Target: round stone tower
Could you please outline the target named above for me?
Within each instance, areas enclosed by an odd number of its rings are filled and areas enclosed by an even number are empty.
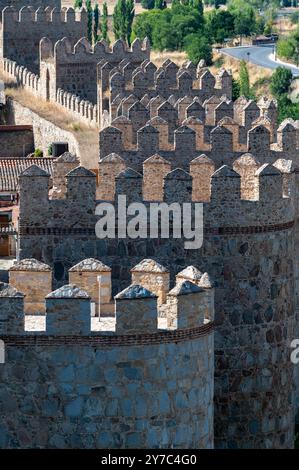
[[[294,214],[292,197],[283,197],[283,176],[275,167],[265,164],[256,173],[256,183],[252,188],[252,197],[247,193],[247,200],[240,198],[240,175],[224,165],[213,174],[211,182],[211,201],[205,208],[205,237],[202,249],[197,254],[200,268],[200,259],[209,266],[209,273],[215,281],[215,320],[216,324],[215,343],[215,446],[219,448],[288,448],[294,446],[294,395],[293,366],[290,359],[290,342],[294,336],[294,278],[293,261],[294,253],[293,236]]]
[[[79,287],[72,284],[62,287],[46,296],[46,316],[34,317],[35,325],[40,321],[39,333],[28,328],[24,332],[24,295],[11,286],[0,282],[0,342],[5,354],[5,362],[0,364],[1,377],[5,378],[0,385],[0,447],[9,448],[213,448],[213,388],[214,376],[213,289],[182,279],[166,295],[165,317],[161,320],[158,315],[157,296],[140,284],[133,284],[115,296],[115,317],[102,323],[91,318],[91,304],[89,295]]]

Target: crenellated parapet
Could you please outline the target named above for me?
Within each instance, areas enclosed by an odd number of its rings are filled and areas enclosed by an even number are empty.
[[[50,81],[47,85],[47,76],[38,76],[31,72],[25,67],[17,65],[17,63],[8,59],[3,59],[3,71],[9,76],[16,79],[17,84],[37,97],[53,102],[64,108],[68,112],[89,126],[98,127],[98,109],[97,105],[85,100],[74,94],[68,92],[60,88],[57,89],[52,87]],[[49,81],[53,80],[53,75],[51,79],[49,74]]]
[[[125,98],[133,94],[137,100],[141,100],[146,94],[149,99],[160,96],[167,101],[170,97],[175,101],[187,96],[191,98],[198,98],[202,103],[213,95],[219,97],[225,97],[229,100],[232,95],[231,86],[231,74],[222,69],[215,78],[207,68],[202,74],[190,66],[183,65],[179,68],[176,64],[169,60],[165,61],[159,69],[150,60],[146,60],[137,67],[134,67],[134,63],[122,62],[116,67],[103,62],[98,64],[98,92],[101,110],[105,109],[105,102],[108,99],[112,105],[118,96]]]
[[[22,173],[19,178],[20,194],[20,212],[19,229],[22,236],[26,236],[26,231],[32,234],[38,226],[50,231],[59,226],[59,233],[64,226],[67,233],[76,233],[76,229],[85,231],[91,230],[96,218],[94,213],[96,197],[103,201],[110,201],[116,204],[119,196],[126,196],[127,204],[143,201],[148,209],[151,201],[171,202],[203,202],[206,209],[204,215],[206,227],[224,225],[228,222],[248,226],[264,225],[265,219],[269,218],[270,224],[274,225],[293,220],[294,202],[294,167],[289,165],[290,160],[278,159],[272,164],[263,164],[252,155],[246,153],[234,161],[234,170],[225,164],[218,169],[213,160],[205,155],[200,155],[191,161],[188,173],[178,168],[172,171],[170,163],[159,155],[154,155],[143,163],[143,175],[126,166],[118,155],[112,154],[99,162],[99,185],[96,190],[95,174],[82,167],[73,168],[65,177],[64,196],[58,199],[49,196],[50,176],[38,167],[33,165]],[[71,228],[64,224],[68,220],[73,220]],[[109,185],[104,184],[109,180]]]
[[[83,100],[78,96],[58,88],[56,95],[56,103],[61,106],[75,117],[83,121],[85,124],[93,126],[98,126],[98,110],[96,105],[89,101]]]
[[[41,1],[39,0],[1,0],[0,3],[0,11],[2,11],[5,7],[10,6],[12,6],[18,10],[27,5],[28,5],[36,9],[40,7]],[[60,9],[61,7],[61,0],[46,0],[44,3],[48,6],[53,8],[55,7]]]
[[[23,66],[18,65],[17,62],[11,60],[6,58],[5,57],[2,61],[4,73],[11,77],[16,79],[17,84],[36,96],[41,96],[41,86],[40,77],[30,71],[30,70]]]
[[[77,10],[75,13],[74,8],[60,9],[49,6],[45,8],[40,7],[36,10],[29,6],[25,6],[18,11],[13,6],[8,6],[2,10],[2,29],[1,27],[2,58],[6,58],[15,61],[20,65],[27,67],[33,73],[38,73],[39,67],[39,43],[46,33],[48,39],[55,42],[64,37],[68,36],[73,44],[86,35],[87,29],[87,13],[85,9]],[[30,29],[30,34],[27,33]]]
[[[15,79],[18,85],[47,101],[56,103],[74,116],[88,125],[105,127],[107,120],[105,116],[105,109],[101,109],[98,105],[97,86],[97,63],[104,63],[113,68],[121,64],[134,64],[134,68],[150,56],[149,42],[145,39],[142,43],[136,38],[129,49],[122,40],[118,40],[110,47],[103,40],[97,43],[92,47],[84,36],[74,44],[73,36],[64,37],[53,43],[47,26],[39,42],[39,67],[33,70],[39,70],[39,75],[32,73],[33,68],[26,62],[26,67],[16,57],[14,61],[9,55],[2,58],[4,72]]]
[[[149,58],[150,50],[149,43],[145,39],[142,43],[139,39],[135,39],[130,48],[120,39],[113,43],[111,47],[103,40],[99,41],[92,47],[84,36],[82,37],[74,44],[71,37],[66,36],[54,43],[50,41],[47,37],[42,38],[40,42],[40,73],[42,81],[46,82],[47,73],[50,75],[50,85],[51,95],[50,99],[54,100],[58,90],[62,89],[66,92],[77,95],[83,100],[89,101],[95,106],[98,100],[97,95],[97,67],[99,63],[106,64],[111,68],[116,67],[122,63],[132,63],[136,67],[145,60]]]
[[[111,277],[111,268],[99,260],[92,258],[88,258],[78,263],[69,270],[69,282],[72,284],[78,285],[89,294],[92,302],[92,315],[101,317],[110,315],[114,313],[114,307],[111,298],[112,294]]]
[[[168,270],[153,259],[144,259],[132,269],[132,284],[114,297],[114,303],[112,299],[111,269],[99,260],[90,258],[81,261],[69,270],[69,283],[52,292],[51,268],[36,259],[23,259],[10,268],[10,285],[1,283],[0,302],[0,315],[3,335],[10,334],[25,334],[30,331],[31,318],[34,314],[35,321],[40,324],[41,332],[44,324],[46,335],[81,336],[100,334],[101,330],[105,331],[105,320],[100,328],[95,328],[96,323],[92,321],[93,313],[92,302],[100,306],[99,324],[105,316],[111,318],[116,334],[139,334],[170,330],[198,328],[214,322],[214,291],[211,285],[207,286],[206,275],[197,270],[199,274],[196,279],[191,279],[188,273],[197,268],[188,267],[177,276],[175,286],[170,290]],[[12,299],[18,304],[18,316],[12,315],[11,321],[4,314],[5,299]],[[22,294],[18,289],[22,284],[21,273],[29,279],[23,285]],[[111,304],[110,312],[102,312],[102,306]],[[30,293],[29,282],[35,285],[35,291]],[[50,277],[45,277],[43,273],[49,273]],[[42,320],[41,316],[45,316],[45,324]],[[6,321],[11,322],[5,328]],[[15,324],[16,332],[12,331]],[[43,298],[43,306],[40,305]]]
[[[178,110],[167,101],[160,104],[156,110],[156,115],[152,116],[151,111],[151,101],[147,107],[139,101],[131,100],[129,96],[123,103],[122,108],[124,113],[112,120],[111,124],[100,130],[99,139],[100,143],[99,148],[100,162],[111,153],[111,148],[118,154],[127,165],[140,172],[145,161],[156,154],[170,164],[172,168],[181,167],[187,170],[191,161],[203,154],[212,159],[217,169],[224,164],[231,165],[243,154],[251,153],[262,163],[274,163],[278,158],[291,159],[296,163],[297,155],[297,130],[293,123],[285,121],[274,131],[277,139],[274,143],[272,137],[272,130],[265,125],[255,123],[248,131],[229,116],[222,117],[217,125],[208,125],[192,115],[180,123]]]
[[[60,219],[62,225],[68,227],[68,220],[73,219],[73,228],[82,229],[86,229],[86,225],[91,226],[95,207],[96,178],[94,173],[82,167],[78,166],[69,172],[66,176],[66,190],[64,198],[56,199],[49,198],[50,180],[50,175],[39,167],[34,164],[19,175],[20,199],[20,217],[22,221],[19,226],[22,232],[22,224],[28,225],[28,223],[32,224],[32,217],[34,214],[35,225],[38,226],[47,213],[48,226],[52,226],[56,218],[55,224]],[[42,208],[44,215],[40,212]]]
[[[68,284],[47,294],[45,300],[45,314],[33,317],[23,313],[24,295],[9,284],[0,283],[0,337],[3,356],[6,360],[0,366],[5,378],[3,385],[15,405],[13,410],[1,406],[0,424],[3,429],[14,435],[20,420],[25,428],[35,429],[35,423],[43,422],[48,431],[47,436],[43,436],[40,428],[28,434],[25,443],[20,436],[11,440],[8,436],[4,447],[41,448],[55,447],[64,448],[106,448],[108,441],[111,448],[144,448],[161,446],[161,437],[164,448],[213,448],[214,332],[213,289],[202,288],[188,280],[180,283],[167,292],[166,318],[160,318],[156,295],[144,286],[134,283],[116,295],[113,304],[115,309],[109,319],[95,319],[91,317],[91,296],[80,285]],[[80,429],[77,440],[69,423],[75,420]],[[29,415],[25,411],[35,400],[35,412]],[[83,260],[82,265],[94,267],[95,260]],[[36,389],[35,395],[23,393],[28,389]],[[55,438],[63,428],[63,441]],[[56,388],[55,399],[49,392]],[[160,424],[153,423],[153,415]],[[145,427],[140,430],[140,419]]]
[[[55,43],[50,42],[46,37],[42,39],[40,44],[41,56],[41,61],[51,59],[63,65],[85,62],[94,63],[109,63],[112,67],[120,64],[124,65],[130,63],[136,67],[141,63],[149,59],[150,52],[150,48],[148,40],[140,41],[137,37],[129,47],[124,41],[120,39],[114,42],[111,46],[103,39],[99,41],[94,45],[90,44],[85,37],[80,38],[73,46],[71,41],[66,34],[63,38]],[[44,46],[45,42],[47,45],[46,49]]]
[[[44,297],[52,290],[52,270],[50,266],[35,259],[24,259],[17,262],[9,269],[9,284],[18,290],[22,291],[25,297],[24,310],[25,314],[31,315],[34,314],[41,314],[45,313]]]

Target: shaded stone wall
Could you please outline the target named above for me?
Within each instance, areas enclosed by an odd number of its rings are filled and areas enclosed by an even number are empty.
[[[124,99],[132,95],[138,100],[142,100],[145,95],[149,100],[157,97],[161,97],[165,100],[171,100],[173,105],[178,100],[187,96],[191,99],[189,106],[195,97],[200,104],[212,97],[216,99],[215,104],[215,108],[220,102],[220,96],[223,99],[231,100],[232,96],[232,75],[225,70],[221,70],[217,76],[213,76],[207,68],[202,68],[200,63],[196,66],[190,62],[186,62],[180,68],[173,62],[168,59],[158,69],[153,62],[145,59],[138,68],[133,62],[129,63],[121,62],[116,66],[103,62],[98,64],[98,90],[100,113],[106,108],[105,100],[109,100],[111,104],[119,99]],[[225,116],[233,116],[233,107],[229,104],[230,112],[226,111]],[[199,116],[201,118],[202,114],[198,108]],[[218,118],[221,118],[219,108]]]
[[[125,346],[119,345],[106,348],[93,343],[94,338],[90,337],[78,347],[77,342],[66,344],[57,344],[39,345],[13,344],[13,338],[6,349],[6,364],[1,366],[1,373],[10,378],[9,383],[0,382],[1,431],[1,448],[20,448],[70,448],[209,448],[213,447],[212,426],[213,418],[211,398],[213,375],[213,360],[209,353],[213,348],[212,335],[194,340],[187,338],[183,342]],[[16,378],[16,366],[21,370]],[[177,388],[178,381],[185,384]],[[28,369],[28,364],[35,366]],[[18,414],[18,409],[25,411]]]
[[[26,156],[30,153],[34,151],[34,139],[33,130],[31,126],[9,126],[5,125],[0,127],[0,138],[3,143],[0,148],[0,158],[21,158]]]
[[[60,11],[58,8],[53,9],[49,7],[45,9],[40,8],[36,11],[32,8],[26,6],[19,10],[9,6],[2,11],[2,22],[0,31],[1,35],[1,43],[0,56],[16,61],[18,65],[26,66],[32,72],[39,73],[39,42],[45,35],[54,42],[67,36],[73,44],[81,38],[86,36],[87,28],[87,14],[84,9],[76,13],[72,8]]]
[[[62,89],[94,104],[97,104],[97,65],[100,63],[108,64],[112,68],[122,63],[131,63],[136,67],[140,65],[144,60],[149,59],[150,49],[149,44],[146,40],[141,43],[138,38],[134,40],[130,49],[121,39],[114,42],[111,47],[103,40],[99,41],[92,47],[83,34],[75,44],[71,35],[70,40],[67,36],[53,44],[49,38],[43,38],[40,44],[40,75],[44,85],[46,80],[46,70],[50,70],[50,81],[54,86],[51,92],[51,99],[55,102],[57,90]]]
[[[23,295],[7,284],[0,284],[0,337],[5,345],[5,363],[0,365],[0,448],[213,448],[213,376],[214,370],[213,309],[209,308],[208,316],[203,318],[207,308],[205,290],[190,282],[181,284],[169,293],[177,302],[178,329],[157,329],[157,297],[140,285],[133,284],[115,297],[116,322],[115,331],[106,332],[105,327],[91,332],[90,300],[86,292],[73,285],[65,286],[46,296],[46,326],[38,333],[21,330],[24,323]],[[176,312],[169,311],[170,318]]]
[[[48,146],[54,141],[61,141],[68,142],[70,152],[80,157],[79,145],[74,135],[68,131],[60,128],[53,123],[42,118],[37,114],[28,108],[13,100],[9,100],[8,105],[8,123],[12,125],[20,123],[33,126],[34,146],[35,148],[39,148],[44,152],[44,156],[48,154]]]
[[[224,164],[233,165],[236,160],[244,154],[251,153],[260,164],[267,163],[272,163],[279,158],[293,160],[297,165],[296,129],[294,125],[287,120],[283,121],[277,130],[277,140],[271,144],[269,130],[263,125],[255,125],[247,131],[244,127],[236,125],[232,126],[227,123],[228,118],[223,119],[215,126],[207,126],[192,117],[188,118],[180,125],[177,120],[167,117],[163,118],[159,115],[148,119],[148,109],[136,101],[128,109],[128,116],[120,116],[114,119],[110,125],[100,130],[99,137],[99,153],[101,161],[110,154],[112,150],[122,158],[126,164],[141,173],[144,162],[150,163],[149,159],[158,154],[164,163],[170,165],[172,169],[179,167],[189,171],[189,164],[198,163],[197,158],[203,154],[212,159],[216,169]],[[169,103],[165,102],[158,109],[158,114],[163,107],[169,109]],[[239,140],[241,135],[246,138],[244,143]],[[138,120],[134,115],[138,107]],[[141,127],[132,124],[139,122]],[[229,130],[234,127],[234,131]]]

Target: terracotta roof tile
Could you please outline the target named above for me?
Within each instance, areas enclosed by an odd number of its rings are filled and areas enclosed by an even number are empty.
[[[52,176],[53,174],[53,158],[44,157],[42,158],[0,158],[0,191],[5,192],[13,192],[17,191],[18,183],[18,176],[25,170],[32,165],[37,165]]]

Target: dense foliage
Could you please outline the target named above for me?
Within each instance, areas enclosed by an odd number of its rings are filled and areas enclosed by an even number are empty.
[[[255,97],[253,92],[250,86],[250,82],[249,75],[246,62],[243,59],[240,63],[239,76],[239,78],[240,96],[244,96],[248,99],[254,99]]]
[[[82,8],[83,4],[83,0],[75,0],[74,4],[74,8],[76,9],[78,8]]]
[[[237,80],[233,78],[232,83],[232,97],[235,101],[238,97],[243,96],[247,98],[248,99],[256,99],[256,97],[252,87],[251,88],[250,83],[249,74],[246,62],[242,59],[240,62],[239,72],[239,76]]]
[[[115,39],[122,39],[130,45],[131,43],[132,26],[135,14],[134,4],[134,0],[118,0],[115,6],[113,14],[113,30]]]
[[[290,70],[283,67],[278,67],[273,74],[271,78],[270,89],[273,96],[277,99],[278,107],[278,121],[281,122],[287,118],[299,119],[299,103],[293,103],[290,99],[288,95],[293,78]]]
[[[278,99],[283,95],[288,93],[292,80],[292,74],[291,70],[284,67],[278,67],[273,74],[271,78],[270,89],[270,90],[274,97]]]
[[[101,25],[101,34],[103,39],[109,43],[108,30],[108,9],[107,4],[105,1],[103,4],[103,9]]]
[[[203,58],[208,66],[212,64],[212,49],[209,41],[206,36],[201,36],[197,34],[191,34],[186,37],[185,42],[185,50],[187,53],[189,58],[192,62],[196,64]]]
[[[283,59],[287,59],[289,61],[294,62],[298,67],[299,63],[299,25],[288,37],[284,37],[280,39],[277,43],[277,55]]]
[[[226,10],[215,8],[204,13],[202,0],[174,0],[169,8],[162,8],[163,2],[159,1],[143,0],[143,4],[150,10],[137,16],[133,28],[133,36],[143,39],[147,36],[150,40],[153,49],[160,50],[180,51],[185,49],[190,60],[196,62],[200,59],[205,59],[207,64],[211,64],[212,52],[212,43],[220,44],[237,36],[247,35],[257,32],[263,32],[265,24],[256,13],[254,7],[246,0],[230,0]]]
[[[93,33],[92,28],[93,30],[93,12],[91,4],[91,0],[86,0],[87,19],[87,38],[90,44],[92,44],[93,38]]]
[[[94,18],[93,31],[93,35],[94,43],[96,43],[98,41],[99,37],[99,19],[100,13],[98,4],[96,2],[93,13]]]

